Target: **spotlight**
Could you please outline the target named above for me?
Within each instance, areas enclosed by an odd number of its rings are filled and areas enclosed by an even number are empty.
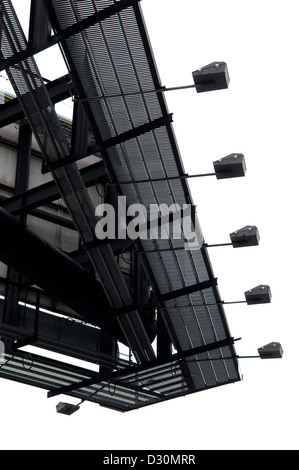
[[[56,411],[61,414],[67,415],[71,415],[72,414],[80,409],[80,406],[78,405],[69,404],[64,402],[59,402],[56,407]]]

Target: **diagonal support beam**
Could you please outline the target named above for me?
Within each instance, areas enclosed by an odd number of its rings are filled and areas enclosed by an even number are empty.
[[[28,213],[39,207],[50,203],[60,198],[60,193],[58,188],[54,181],[50,181],[36,187],[20,193],[8,198],[0,198],[0,206],[13,215],[18,215],[21,210]],[[80,172],[85,185],[88,188],[100,182],[105,181],[107,177],[107,173],[102,161],[99,162],[84,168]]]
[[[45,85],[53,104],[60,102],[68,98],[72,95],[73,91],[71,80],[69,75],[65,75],[51,82],[50,82]],[[1,105],[0,110],[0,128],[15,122],[25,117],[24,112],[18,99],[15,98],[10,100],[6,104]]]

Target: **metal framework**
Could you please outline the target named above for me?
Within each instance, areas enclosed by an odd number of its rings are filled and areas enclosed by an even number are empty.
[[[197,219],[192,216],[193,230],[197,230],[200,246],[193,250],[184,250],[184,239],[176,239],[98,240],[95,235],[96,218],[93,195],[97,192],[100,200],[115,204],[118,196],[125,196],[128,205],[138,202],[148,208],[153,204],[193,205],[192,199],[163,92],[143,93],[149,90],[162,90],[139,0],[87,0],[83,2],[72,0],[32,0],[28,41],[10,0],[2,0],[0,5],[1,51],[0,69],[5,70],[17,97],[7,97],[0,109],[1,146],[14,148],[17,153],[14,187],[1,183],[0,214],[2,225],[0,260],[8,265],[7,274],[0,279],[4,298],[0,303],[1,335],[6,345],[5,361],[0,367],[0,377],[47,389],[49,397],[64,394],[121,411],[126,411],[240,380],[237,357],[215,278]],[[59,43],[70,74],[45,83],[33,55]],[[33,219],[68,231],[77,241],[77,248],[66,252],[56,246],[44,248],[31,227]],[[100,365],[98,372],[23,351],[24,345],[32,345]],[[70,123],[57,115],[54,105],[70,96],[74,99],[73,119]],[[30,164],[33,157],[40,161],[40,174],[49,179],[39,185],[30,185]],[[2,131],[14,123],[19,125],[18,143],[7,139]],[[122,359],[117,348],[121,342],[128,347],[131,356]],[[34,247],[40,247],[41,261],[34,253]]]

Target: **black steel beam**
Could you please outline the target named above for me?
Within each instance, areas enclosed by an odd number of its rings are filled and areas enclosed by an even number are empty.
[[[94,377],[92,378],[83,380],[79,382],[76,382],[70,385],[50,390],[47,394],[48,399],[49,398],[62,394],[66,394],[73,391],[78,390],[83,387],[87,387],[91,385],[95,384],[99,382],[99,377]]]
[[[51,180],[51,182],[46,183],[9,198],[3,198],[0,202],[0,206],[13,215],[18,215],[21,210],[31,213],[35,209],[39,207],[50,203],[60,198],[61,196],[59,191],[55,182]],[[82,169],[81,174],[84,182],[87,188],[92,186],[106,179],[107,175],[103,162],[99,161]]]
[[[182,351],[178,353],[171,355],[170,360],[156,359],[148,362],[144,364],[140,364],[126,368],[125,370],[121,370],[114,372],[112,376],[112,380],[115,379],[125,377],[132,374],[137,374],[141,372],[150,370],[157,367],[170,364],[174,365],[176,362],[180,362],[189,357],[215,350],[225,347],[233,345],[236,340],[232,337],[228,337],[228,338],[198,347],[187,350]],[[232,359],[236,359],[235,355],[230,358]]]
[[[70,230],[76,230],[76,228],[72,220],[69,219],[55,214],[50,213],[44,210],[36,209],[32,211],[31,210],[30,214],[35,217],[39,218],[39,219],[47,221],[55,225],[67,228]]]
[[[28,189],[28,188],[31,154],[32,132],[28,124],[22,124],[19,129],[19,135],[17,157],[17,163],[16,170],[15,185],[14,192],[17,194],[22,193]]]
[[[88,28],[122,11],[130,6],[136,5],[141,0],[122,0],[102,10],[97,12],[67,28],[55,34],[48,38],[45,38],[45,33],[39,32],[36,40],[31,44],[29,44],[27,49],[21,52],[14,54],[10,57],[1,61],[0,62],[0,71],[12,66],[15,64],[25,60],[37,53],[42,51]],[[51,21],[51,3],[45,0],[44,4],[47,10]],[[41,0],[37,0],[37,3],[41,3]],[[44,42],[41,41],[43,35],[44,39]],[[37,27],[33,22],[32,26]]]
[[[205,281],[189,286],[164,294],[161,295],[159,299],[156,300],[161,301],[163,301],[164,302],[170,300],[193,293],[212,287],[216,286],[217,284],[217,278],[212,278],[211,280]]]
[[[167,125],[172,122],[172,114],[168,114],[165,116],[163,116],[147,123],[139,126],[128,131],[115,136],[108,139],[104,141],[100,144],[96,144],[92,147],[91,151],[94,153],[107,150],[108,148],[113,147],[128,140],[136,138],[141,135]],[[76,162],[83,157],[79,155],[74,154],[66,157],[62,158],[55,162],[50,164],[44,165],[43,173],[46,173],[62,167],[68,164]]]
[[[176,290],[165,294],[161,294],[157,297],[153,298],[148,304],[144,305],[140,305],[137,303],[132,304],[122,308],[113,310],[113,314],[116,316],[129,312],[137,308],[140,310],[146,310],[151,309],[156,307],[159,308],[159,303],[178,298],[179,297],[203,290],[209,288],[217,286],[217,278],[212,278],[212,279]]]
[[[135,5],[141,0],[122,0],[98,11],[84,19],[61,31],[51,40],[56,43],[66,39],[94,25],[103,21],[112,16],[117,14],[131,6]],[[52,6],[50,1],[45,0],[45,4],[49,14],[50,21],[52,17]]]
[[[157,358],[160,360],[170,361],[172,349],[172,344],[170,336],[164,320],[162,314],[161,310],[157,315]]]
[[[0,206],[13,215],[18,215],[22,209],[28,213],[36,208],[50,203],[60,198],[59,192],[55,183],[52,181],[29,190],[23,193],[7,198],[3,197],[0,202]]]
[[[47,89],[50,97],[53,103],[55,104],[64,100],[72,96],[73,92],[72,84],[71,79],[69,75],[65,75],[46,84]],[[0,128],[15,122],[24,118],[24,113],[18,99],[15,98],[10,100],[6,104],[1,105],[0,110]]]
[[[41,48],[44,44],[48,43],[51,35],[51,27],[45,6],[43,1],[37,0],[31,0],[30,18],[29,29],[29,39],[28,41],[31,51],[37,50]]]
[[[95,242],[90,243],[87,247],[83,245],[81,249],[68,253],[71,258],[80,264],[87,264],[90,260],[88,255],[88,251],[91,247],[95,247],[106,244],[109,244],[115,255],[119,255],[123,253],[124,249],[127,248],[128,242],[130,242],[130,239],[123,240],[113,239],[107,239],[103,240],[98,240]]]
[[[71,152],[71,154],[75,161],[82,158],[82,155],[88,154],[90,142],[90,135],[89,124],[85,113],[82,104],[83,103],[75,102],[74,105],[72,127]]]
[[[30,167],[31,154],[32,132],[28,124],[22,124],[19,129],[17,160],[14,193],[21,193],[28,188]],[[8,281],[12,281],[12,284],[8,283],[6,287],[3,315],[4,322],[11,325],[16,325],[19,317],[19,307],[18,303],[19,295],[19,287],[22,277],[21,273],[20,273],[12,267],[8,265],[7,276]],[[22,210],[19,215],[19,219],[22,224],[26,224],[27,214]]]
[[[79,382],[76,382],[70,385],[53,389],[47,392],[47,397],[50,398],[62,394],[67,394],[71,392],[79,390],[81,388],[90,386],[91,385],[98,384],[102,381],[97,376],[92,378],[83,380]],[[161,399],[166,396],[162,393],[158,393],[154,391],[148,389],[144,389],[144,388],[140,386],[136,386],[116,380],[112,380],[108,383],[104,383],[101,388],[102,389],[108,387],[112,384],[134,392],[145,395],[153,399],[157,399],[161,400]]]

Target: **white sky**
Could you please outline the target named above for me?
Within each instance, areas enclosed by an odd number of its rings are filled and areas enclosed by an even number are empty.
[[[214,61],[226,61],[231,81],[228,90],[199,94],[192,90],[170,92],[166,95],[169,111],[174,113],[174,128],[186,171],[190,174],[213,172],[213,161],[234,152],[244,153],[248,171],[245,178],[218,181],[213,177],[190,180],[190,187],[207,244],[229,242],[229,233],[246,225],[257,225],[261,238],[260,246],[238,250],[231,247],[210,248],[211,261],[223,301],[243,300],[245,291],[260,284],[271,285],[272,304],[251,306],[245,304],[227,305],[225,309],[232,336],[243,339],[235,344],[238,355],[255,355],[258,347],[279,340],[284,350],[283,360],[263,361],[259,359],[240,359],[244,381],[123,414],[107,410],[90,403],[84,403],[79,411],[70,417],[57,414],[55,408],[58,401],[77,402],[69,397],[47,398],[45,391],[2,380],[0,386],[0,412],[2,427],[0,449],[185,449],[298,449],[298,360],[297,341],[299,321],[296,300],[298,251],[297,236],[298,120],[299,95],[297,80],[299,70],[297,52],[299,35],[296,0],[212,0],[204,2],[200,0],[143,0],[141,3],[162,82],[165,87],[192,84],[192,71]],[[53,68],[48,56],[41,73],[50,79]],[[28,1],[14,0],[15,7],[24,9]],[[2,78],[0,88],[7,84]]]

